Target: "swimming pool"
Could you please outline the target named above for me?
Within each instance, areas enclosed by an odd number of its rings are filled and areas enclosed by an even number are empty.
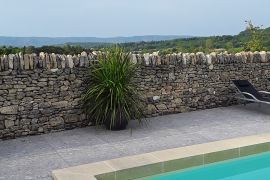
[[[256,179],[263,180],[270,180],[270,152],[266,153],[250,156],[233,160],[225,161],[221,162],[189,169],[188,170],[176,171],[168,173],[147,177],[139,179],[137,180],[252,180]]]

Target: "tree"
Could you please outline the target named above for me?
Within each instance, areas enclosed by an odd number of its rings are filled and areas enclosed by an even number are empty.
[[[211,50],[213,47],[213,40],[209,38],[209,39],[206,40],[205,45],[206,49]]]
[[[24,53],[27,54],[35,53],[36,50],[34,46],[29,46],[25,48],[24,49]]]
[[[263,41],[263,29],[261,27],[255,26],[253,25],[251,21],[246,21],[247,25],[246,31],[248,32],[249,36],[249,40],[248,42],[244,44],[244,50],[247,51],[260,51],[264,50]]]
[[[233,43],[231,41],[227,41],[229,42],[225,43],[225,47],[228,51],[229,50],[233,49]]]

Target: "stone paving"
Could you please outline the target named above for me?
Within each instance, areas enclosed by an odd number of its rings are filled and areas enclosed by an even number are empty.
[[[141,126],[135,121],[130,123],[127,130],[116,132],[107,131],[100,128],[90,127],[36,136],[29,136],[12,140],[0,141],[0,180],[51,180],[51,171],[56,169],[88,163],[126,156],[166,149],[231,138],[270,132],[270,106],[263,105],[260,107],[256,104],[250,104],[246,106],[234,106],[177,114],[156,117],[147,119],[147,124]]]

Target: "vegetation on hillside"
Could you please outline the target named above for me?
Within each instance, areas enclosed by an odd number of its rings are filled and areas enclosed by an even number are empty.
[[[126,51],[138,52],[140,53],[149,52],[160,51],[161,54],[165,54],[177,52],[197,52],[199,51],[207,53],[213,51],[228,51],[233,53],[243,51],[259,51],[263,50],[270,51],[270,28],[263,29],[260,27],[254,26],[250,21],[246,21],[247,25],[246,30],[241,32],[237,35],[233,36],[229,35],[219,36],[201,37],[197,37],[180,39],[161,41],[143,42],[123,43],[119,46],[124,47]],[[83,51],[89,52],[93,50],[98,50],[103,49],[114,46],[114,44],[106,43],[73,43],[62,46],[52,46],[34,47],[32,46],[20,48],[16,47],[0,47],[0,54],[6,54],[22,52],[23,53],[37,53],[42,52],[64,54],[78,54]]]
[[[253,51],[270,50],[270,28],[264,29],[252,25],[251,22],[248,22],[248,26],[246,30],[234,36],[225,35],[223,36],[199,37],[183,39],[179,39],[167,41],[152,42],[128,43],[122,44],[127,50],[131,51],[148,52],[159,51],[163,54],[166,54],[176,52],[196,52],[201,51],[207,53],[213,51],[228,51],[234,53],[242,51]]]

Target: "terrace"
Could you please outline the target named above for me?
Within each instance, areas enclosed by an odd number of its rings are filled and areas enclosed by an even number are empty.
[[[37,179],[46,180],[52,180],[51,176],[52,170],[89,163],[127,156],[145,153],[172,148],[185,146],[250,135],[260,134],[270,131],[269,106],[264,105],[258,106],[258,104],[249,104],[246,106],[241,105],[217,108],[178,114],[169,115],[149,118],[146,125],[138,125],[135,121],[130,123],[128,129],[123,131],[115,132],[93,127],[89,127],[36,136],[31,136],[5,141],[0,141],[0,179],[7,180]]]

